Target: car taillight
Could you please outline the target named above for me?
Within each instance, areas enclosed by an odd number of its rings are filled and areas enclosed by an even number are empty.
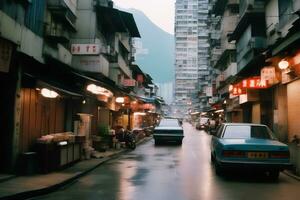
[[[289,158],[290,156],[289,152],[271,152],[270,154],[270,158]]]
[[[241,157],[245,157],[246,153],[242,151],[236,151],[228,150],[224,150],[222,153],[223,156],[226,157],[237,157],[235,158]]]

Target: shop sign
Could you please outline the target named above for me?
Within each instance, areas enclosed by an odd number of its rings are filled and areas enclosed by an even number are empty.
[[[238,84],[232,85],[229,86],[229,93],[233,95],[234,96],[238,96],[244,94],[246,94],[246,88],[243,88],[239,82]]]
[[[271,85],[275,84],[279,82],[277,78],[276,79],[276,74],[275,67],[269,66],[271,67],[265,67],[261,69],[261,80],[263,81],[267,81],[269,85]]]
[[[0,39],[0,72],[9,72],[9,68],[12,54],[13,47],[12,44],[4,40]]]
[[[268,85],[268,81],[266,80],[262,80],[261,77],[257,76],[259,77],[254,77],[246,79],[241,82],[241,86],[242,88],[253,89],[262,89],[270,87]]]
[[[133,79],[124,79],[123,82],[123,86],[128,87],[134,87],[136,85],[136,81]]]
[[[259,94],[257,90],[249,90],[248,89],[247,94],[240,95],[239,98],[239,104],[244,104],[242,103],[250,102],[259,101]]]
[[[100,53],[100,45],[98,44],[72,44],[71,47],[71,53],[74,55],[99,55]]]

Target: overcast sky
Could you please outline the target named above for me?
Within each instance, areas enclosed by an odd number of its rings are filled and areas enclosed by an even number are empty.
[[[175,0],[113,0],[116,6],[127,9],[130,8],[134,8],[140,10],[145,13],[148,18],[157,25],[164,30],[169,33],[174,34],[174,22],[175,4]]]

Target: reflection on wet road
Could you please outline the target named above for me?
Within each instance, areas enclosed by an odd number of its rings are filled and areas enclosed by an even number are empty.
[[[274,183],[266,181],[264,177],[244,176],[250,173],[234,174],[226,178],[222,178],[215,175],[214,170],[210,163],[210,136],[203,131],[198,131],[188,123],[184,124],[185,137],[182,146],[168,144],[170,145],[155,146],[153,140],[140,146],[135,150],[116,159],[110,161],[102,165],[91,173],[59,191],[36,199],[83,199],[126,200],[193,200],[206,199],[210,200],[223,199],[233,200],[236,199],[250,200],[257,199],[299,199],[300,193],[300,182],[297,181],[283,174],[280,175],[279,181]]]

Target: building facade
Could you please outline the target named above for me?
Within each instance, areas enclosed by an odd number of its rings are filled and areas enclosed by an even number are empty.
[[[135,70],[134,66],[132,39],[140,36],[132,14],[114,8],[111,0],[44,0],[20,1],[2,0],[0,4],[0,88],[3,94],[0,98],[0,113],[1,117],[0,126],[0,159],[4,164],[0,166],[0,172],[11,173],[20,168],[20,161],[27,152],[36,152],[38,139],[52,138],[67,133],[73,135],[84,135],[86,139],[82,152],[89,153],[94,141],[92,136],[99,135],[101,131],[118,126],[133,128],[135,112],[142,113],[146,117],[149,110],[152,116],[159,104],[155,99],[155,89],[150,76],[145,74],[140,70]],[[152,98],[143,100],[144,95]],[[69,154],[76,155],[70,149]],[[80,158],[77,150],[76,159]]]
[[[232,78],[221,77],[219,83],[218,96],[227,101],[223,105],[224,111],[228,121],[235,121],[257,123],[261,123],[269,126],[273,131],[278,139],[290,146],[291,154],[291,162],[295,165],[294,172],[299,175],[300,170],[299,149],[299,136],[298,131],[300,127],[296,117],[300,111],[298,106],[299,100],[299,43],[300,39],[299,35],[300,31],[299,26],[300,14],[299,16],[300,5],[299,1],[285,0],[272,0],[268,1],[256,0],[240,0],[238,8],[238,19],[236,25],[232,27],[232,32],[227,34],[227,40],[222,39],[221,41],[230,44],[235,44],[236,48],[235,59],[231,59],[231,63],[236,63],[236,70],[232,72]],[[226,11],[234,1],[227,1],[227,7],[220,7],[222,0],[215,1],[213,10],[215,14],[223,15],[222,20],[226,19],[225,15]],[[221,76],[230,66],[227,58],[222,53],[215,66],[221,71]],[[221,36],[227,31],[221,30]],[[222,88],[229,88],[223,91]],[[228,95],[224,95],[227,91]]]

